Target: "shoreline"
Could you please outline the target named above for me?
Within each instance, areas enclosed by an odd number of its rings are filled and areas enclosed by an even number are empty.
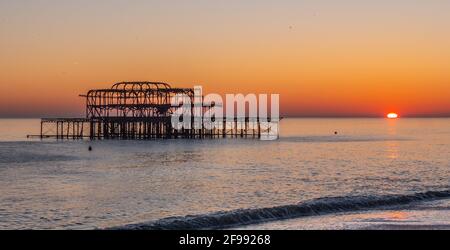
[[[395,208],[390,208],[353,212],[348,212],[284,220],[232,228],[239,230],[450,230],[450,199],[444,199],[442,200],[429,201]]]
[[[450,189],[442,191],[431,191],[406,195],[359,196],[339,197],[330,197],[315,199],[297,204],[273,207],[248,209],[242,209],[204,214],[169,217],[156,220],[113,227],[106,229],[131,230],[181,230],[238,229],[250,228],[255,229],[271,229],[271,225],[283,229],[294,229],[303,227],[303,223],[315,225],[312,229],[319,229],[323,227],[327,229],[346,229],[344,224],[335,228],[338,222],[362,221],[357,229],[364,229],[364,223],[409,222],[405,218],[415,217],[407,214],[415,211],[413,215],[418,215],[424,211],[440,211],[447,214],[450,210]],[[440,210],[436,210],[437,204],[446,204]],[[343,217],[334,222],[334,217]],[[445,214],[441,217],[448,218]]]

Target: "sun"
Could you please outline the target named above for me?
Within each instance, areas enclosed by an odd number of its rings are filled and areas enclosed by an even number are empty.
[[[398,118],[398,114],[396,113],[389,113],[388,115],[387,113],[387,118],[391,119],[395,119]]]

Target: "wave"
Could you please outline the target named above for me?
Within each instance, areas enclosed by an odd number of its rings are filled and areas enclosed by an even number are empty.
[[[450,198],[450,190],[444,190],[442,191],[431,191],[406,195],[361,196],[339,197],[328,197],[315,199],[297,204],[263,208],[247,209],[243,209],[199,215],[191,215],[180,217],[170,217],[148,222],[127,225],[109,228],[111,230],[188,230],[211,229],[220,229],[265,222],[279,220],[334,213],[358,211],[392,206],[407,205],[416,202]]]

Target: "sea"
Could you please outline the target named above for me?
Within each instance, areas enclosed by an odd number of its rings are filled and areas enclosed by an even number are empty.
[[[0,229],[281,229],[450,229],[450,118],[401,118],[397,119],[369,118],[284,118],[280,124],[280,138],[271,142],[247,138],[144,140],[66,140],[26,138],[28,134],[39,134],[39,119],[0,119]]]

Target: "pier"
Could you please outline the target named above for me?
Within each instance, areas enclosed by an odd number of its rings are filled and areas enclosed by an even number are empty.
[[[271,135],[278,136],[278,121],[272,121],[266,118],[262,120],[258,117],[239,117],[229,118],[223,117],[213,120],[215,126],[211,130],[202,125],[199,129],[194,126],[188,129],[184,128],[177,129],[172,127],[172,115],[178,107],[171,105],[171,98],[178,94],[183,94],[191,99],[191,103],[194,103],[194,89],[188,88],[172,88],[168,83],[150,82],[124,82],[115,84],[109,89],[101,89],[91,90],[80,96],[86,99],[86,118],[41,118],[40,134],[28,137],[67,139],[139,139],[143,140],[162,138],[166,139],[187,138],[224,138],[228,137],[253,138],[260,138]],[[212,104],[201,104],[203,112],[207,112]],[[195,120],[204,118],[192,116],[190,121],[193,125]]]

